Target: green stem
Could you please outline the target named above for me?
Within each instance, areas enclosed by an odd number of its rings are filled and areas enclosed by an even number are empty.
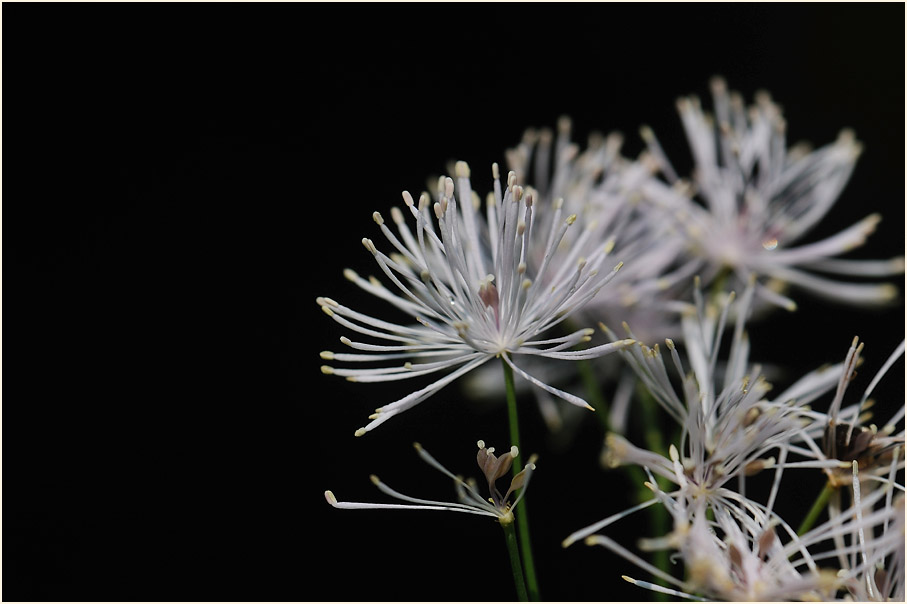
[[[664,456],[667,452],[662,434],[657,423],[654,419],[658,416],[658,408],[657,403],[648,390],[640,386],[636,389],[642,413],[642,417],[647,418],[643,425],[644,439],[648,449]],[[668,516],[665,509],[659,505],[649,507],[649,518],[652,534],[660,536],[668,533],[670,529],[668,525]],[[661,549],[651,552],[653,565],[667,573],[671,573],[671,568],[668,549]],[[661,476],[655,476],[660,490],[665,491],[669,489],[669,482]],[[640,500],[651,498],[651,491],[643,486],[640,490]],[[666,594],[656,592],[655,599],[659,601],[668,601]],[[642,485],[642,481],[635,484]]]
[[[797,531],[797,536],[802,536],[812,528],[822,512],[827,506],[830,496],[835,490],[831,483],[827,482],[803,521]]]
[[[532,555],[526,497],[524,496],[519,505],[515,510],[516,520],[519,530],[519,541],[525,572],[526,583],[531,601],[540,601],[539,589],[535,569],[534,560]],[[508,411],[509,428],[511,440],[511,445],[520,448],[520,444],[516,392],[512,369],[502,357],[502,363],[505,381]],[[514,464],[512,468],[513,475],[516,476],[522,469],[518,464]]]
[[[584,386],[589,402],[602,423],[606,433],[611,431],[610,422],[607,403],[601,390],[599,382],[595,375],[591,361],[585,359],[577,362],[578,371]]]
[[[512,522],[504,523],[502,521],[501,525],[504,531],[516,589],[519,602],[528,602],[529,600],[521,563],[518,544],[515,530]]]

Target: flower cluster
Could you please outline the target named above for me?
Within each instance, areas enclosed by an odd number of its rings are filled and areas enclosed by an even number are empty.
[[[636,446],[620,435],[609,434],[601,460],[608,467],[631,464],[645,468],[654,498],[569,535],[565,547],[581,540],[613,550],[681,591],[634,579],[637,585],[689,598],[696,594],[729,601],[748,600],[832,599],[837,592],[903,598],[903,507],[903,498],[893,499],[895,491],[905,490],[895,477],[904,466],[904,430],[894,428],[903,416],[903,408],[880,429],[856,425],[874,387],[904,351],[903,342],[887,360],[858,403],[841,409],[842,400],[863,346],[855,338],[843,364],[814,371],[777,396],[769,398],[770,387],[756,366],[748,365],[748,339],[743,328],[755,290],[752,284],[740,299],[725,368],[718,365],[720,343],[734,295],[721,296],[720,302],[705,304],[701,295],[682,319],[690,372],[671,339],[666,341],[678,386],[674,385],[660,350],[641,344],[621,352],[651,396],[681,427],[677,445],[671,443],[668,456]],[[683,581],[647,563],[636,554],[598,532],[629,515],[659,503],[670,513],[675,528],[661,539],[641,540],[642,550],[669,549],[677,550],[689,576]],[[818,468],[827,474],[830,496],[827,523],[799,535],[775,509],[785,470]],[[775,473],[765,501],[748,496],[746,479],[768,469]],[[827,412],[815,412],[806,405],[837,387]],[[830,542],[839,559],[835,573],[822,568],[817,562],[826,558]],[[675,489],[665,493],[652,475],[666,479]],[[852,487],[849,505],[841,505],[848,487]]]
[[[645,149],[636,160],[623,156],[621,135],[591,135],[585,149],[571,141],[571,121],[563,117],[555,130],[527,130],[519,144],[506,152],[507,175],[493,163],[491,190],[483,203],[474,189],[469,166],[460,160],[430,194],[403,194],[404,205],[372,216],[387,245],[361,240],[380,270],[377,278],[346,269],[345,278],[388,307],[389,315],[358,311],[326,296],[316,299],[323,312],[355,336],[340,337],[348,352],[321,351],[323,373],[363,383],[427,379],[397,400],[379,407],[355,436],[365,434],[469,374],[472,388],[507,400],[512,443],[518,434],[515,375],[535,392],[549,426],[564,427],[555,399],[568,402],[567,409],[593,408],[577,391],[605,386],[614,389],[601,456],[602,468],[634,471],[646,499],[566,536],[564,547],[580,542],[604,547],[640,567],[653,581],[623,577],[639,587],[686,599],[753,600],[904,599],[904,408],[872,424],[872,391],[904,354],[904,341],[884,361],[860,398],[849,402],[847,392],[863,359],[863,343],[855,337],[842,362],[806,373],[776,394],[771,383],[771,367],[751,362],[749,328],[779,308],[796,311],[793,289],[839,303],[866,307],[892,303],[900,292],[885,279],[904,272],[904,259],[858,260],[844,255],[865,242],[881,218],[875,213],[834,235],[814,241],[805,239],[833,207],[854,169],[862,147],[848,129],[822,148],[787,147],[782,109],[762,92],[750,108],[718,78],[711,81],[712,114],[692,95],[676,103],[694,162],[690,176],[679,175],[650,127],[640,129]],[[505,528],[518,595],[537,597],[524,505],[515,512],[535,468],[534,456],[519,472],[513,465],[520,452],[516,444],[501,456],[479,440],[477,458],[489,495],[481,496],[476,482],[454,475],[417,444],[419,457],[455,482],[456,503],[405,496],[373,476],[371,481],[385,494],[405,503],[351,503],[324,492],[328,503],[340,509],[426,509],[492,516]],[[793,519],[782,504],[792,476],[812,476],[825,484],[811,511]],[[642,512],[666,519],[659,534],[626,545],[608,535],[611,526]],[[655,441],[630,433],[628,416],[661,412],[669,425]],[[501,358],[506,380],[483,380],[483,364]],[[503,494],[496,483],[510,472],[513,478]],[[510,524],[520,524],[520,555]],[[675,565],[660,564],[658,555],[667,553]],[[621,336],[608,325],[623,325]]]

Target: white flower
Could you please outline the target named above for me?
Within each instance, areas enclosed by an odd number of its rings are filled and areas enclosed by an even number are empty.
[[[893,456],[887,479],[882,481],[882,488],[873,490],[868,497],[861,494],[864,484],[858,461],[853,460],[853,506],[842,513],[832,513],[830,522],[839,521],[849,529],[834,535],[835,554],[842,566],[839,576],[847,580],[847,587],[855,601],[905,601],[905,534],[904,487],[894,480],[898,464],[896,451]],[[895,489],[901,492],[894,497]]]
[[[450,511],[487,516],[497,519],[502,524],[512,523],[514,519],[513,510],[525,494],[531,476],[536,467],[532,457],[522,471],[512,478],[509,488],[503,496],[497,488],[496,482],[510,471],[514,460],[520,453],[515,446],[499,457],[494,454],[495,448],[486,448],[484,442],[480,440],[478,444],[477,462],[487,482],[490,497],[486,499],[479,494],[474,480],[465,481],[445,468],[417,443],[414,445],[420,457],[430,465],[453,480],[457,490],[458,502],[443,502],[411,497],[398,492],[380,481],[377,476],[372,475],[371,480],[381,491],[408,504],[392,504],[339,502],[330,490],[325,491],[325,497],[329,504],[336,508],[345,509],[409,509]],[[509,497],[518,491],[521,491],[512,502]]]
[[[762,376],[760,366],[748,366],[749,345],[744,326],[754,293],[752,282],[740,299],[726,367],[722,370],[718,363],[719,350],[734,294],[728,295],[718,304],[706,303],[695,289],[696,305],[683,315],[682,324],[687,361],[686,366],[673,342],[666,341],[672,364],[680,381],[680,394],[676,390],[660,349],[638,344],[621,352],[653,397],[682,428],[679,446],[671,445],[668,457],[636,447],[617,433],[608,435],[602,463],[610,467],[628,464],[644,466],[678,486],[675,496],[692,502],[702,499],[715,508],[739,508],[751,505],[742,489],[746,476],[774,467],[776,476],[766,507],[769,514],[777,496],[782,470],[789,467],[838,467],[838,460],[787,461],[790,442],[807,424],[802,402],[786,398],[773,401],[766,396],[771,387]]]
[[[653,178],[643,187],[646,198],[666,212],[663,218],[677,222],[678,231],[688,237],[689,257],[683,267],[700,275],[706,284],[729,271],[740,284],[754,274],[769,283],[760,283],[757,293],[762,299],[792,309],[796,304],[775,290],[788,283],[833,300],[855,304],[883,303],[897,296],[897,288],[890,284],[848,282],[834,277],[883,277],[903,273],[904,257],[885,261],[846,259],[836,257],[863,244],[881,218],[875,213],[837,234],[816,242],[795,246],[829,211],[848,180],[862,148],[850,131],[844,131],[834,143],[811,152],[799,147],[786,149],[785,125],[780,108],[764,93],[757,94],[755,106],[746,111],[739,95],[728,92],[722,79],[711,81],[715,116],[704,113],[696,97],[679,99],[678,108],[695,163],[692,184],[679,179],[650,128],[641,130],[651,153],[670,186]],[[821,272],[834,278],[816,275]]]
[[[396,401],[377,409],[370,423],[355,432],[358,437],[398,414],[416,405],[451,382],[493,358],[500,357],[523,379],[575,405],[589,407],[585,400],[549,385],[523,371],[513,360],[517,355],[566,360],[593,358],[621,348],[628,341],[606,344],[583,350],[571,350],[575,345],[589,341],[594,330],[582,328],[562,337],[544,335],[595,296],[622,266],[609,264],[611,246],[603,241],[581,253],[577,247],[562,245],[578,217],[565,214],[560,204],[542,209],[545,227],[542,233],[531,193],[525,195],[512,172],[502,187],[496,163],[493,167],[494,193],[489,197],[484,218],[470,182],[470,170],[464,162],[458,162],[456,186],[451,178],[443,179],[439,200],[432,205],[425,194],[415,203],[408,192],[403,195],[407,210],[391,209],[396,235],[378,212],[372,216],[395,251],[387,256],[369,238],[362,241],[396,291],[386,288],[375,278],[364,279],[351,270],[345,270],[346,277],[361,288],[406,314],[415,324],[396,323],[358,312],[328,297],[316,300],[325,312],[342,326],[385,343],[357,342],[345,337],[340,340],[359,353],[322,352],[322,359],[352,363],[391,362],[383,366],[355,369],[324,366],[322,371],[358,382],[378,382],[408,379],[438,373],[446,375]],[[416,221],[414,231],[406,224],[405,211]]]
[[[624,576],[624,580],[651,590],[692,600],[714,599],[730,601],[807,601],[843,599],[904,601],[904,525],[903,496],[892,497],[895,490],[903,491],[903,486],[891,481],[865,498],[861,496],[859,471],[855,462],[852,467],[853,505],[802,535],[797,535],[789,525],[777,516],[770,518],[759,505],[744,509],[712,507],[708,514],[705,501],[690,502],[661,491],[652,478],[645,484],[654,492],[655,498],[571,535],[565,542],[565,546],[583,538],[587,545],[602,546],[620,555],[667,584],[674,585],[677,589]],[[675,549],[685,572],[685,579],[681,580],[651,565],[632,551],[604,535],[594,533],[654,503],[662,503],[672,516],[675,528],[665,537],[639,540],[640,550]]]
[[[585,150],[571,140],[571,120],[563,116],[558,122],[556,134],[548,129],[526,131],[521,142],[507,153],[508,165],[517,175],[519,181],[530,183],[538,195],[537,205],[561,203],[568,212],[577,214],[587,227],[583,232],[575,231],[566,235],[574,246],[593,246],[609,238],[616,254],[631,270],[620,272],[611,283],[576,313],[581,321],[613,323],[626,320],[632,323],[640,336],[659,340],[674,336],[677,330],[677,313],[664,311],[671,306],[671,289],[693,276],[688,272],[672,272],[677,257],[681,255],[687,243],[661,215],[653,216],[652,208],[640,203],[642,184],[651,180],[654,166],[652,161],[633,161],[621,156],[622,135],[615,133],[604,136],[592,132]]]
[[[679,314],[672,311],[671,287],[686,276],[669,273],[686,240],[672,233],[669,221],[651,219],[651,208],[639,204],[641,184],[652,177],[653,162],[632,161],[621,155],[622,136],[616,133],[605,136],[592,132],[584,149],[571,140],[571,120],[564,116],[558,120],[557,129],[526,130],[520,142],[506,152],[508,167],[532,194],[537,214],[534,236],[538,240],[530,246],[530,263],[540,264],[546,247],[542,238],[550,229],[554,214],[549,208],[560,207],[564,213],[576,214],[579,227],[567,230],[561,245],[570,248],[574,255],[590,255],[605,241],[612,249],[611,254],[621,259],[625,266],[599,293],[571,315],[570,324],[577,325],[630,321],[639,337],[660,339],[679,336]],[[570,440],[574,427],[587,418],[577,407],[562,404],[547,392],[536,388],[534,394],[542,416],[557,438]],[[551,384],[567,389],[578,385],[575,366],[553,366],[542,358],[526,359],[523,369]],[[472,393],[501,400],[502,386],[498,371],[488,367],[470,376],[468,387]],[[596,361],[595,375],[633,376],[619,360],[610,355]],[[626,419],[618,398],[611,406],[612,426],[618,431]]]

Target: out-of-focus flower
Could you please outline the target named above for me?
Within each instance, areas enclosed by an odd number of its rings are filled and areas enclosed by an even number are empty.
[[[397,499],[407,502],[407,504],[356,503],[338,501],[331,491],[325,491],[325,497],[329,504],[336,508],[345,509],[411,509],[449,511],[488,516],[496,519],[503,524],[510,524],[514,521],[513,510],[525,494],[531,476],[536,467],[532,457],[522,471],[513,477],[506,493],[502,495],[495,483],[510,471],[514,460],[520,453],[515,446],[500,456],[496,456],[494,447],[487,448],[481,439],[478,443],[477,462],[485,477],[490,496],[487,500],[479,494],[475,481],[471,479],[467,480],[453,474],[442,465],[417,443],[414,445],[419,455],[424,461],[450,478],[454,480],[459,502],[444,502],[429,500],[407,496],[393,489],[379,480],[377,476],[372,475],[371,480],[381,491]],[[520,491],[512,502],[510,496]]]
[[[678,597],[695,600],[714,599],[728,601],[818,601],[845,600],[902,601],[904,590],[904,527],[903,494],[893,498],[894,491],[904,489],[892,479],[867,497],[861,496],[859,472],[855,462],[852,466],[853,505],[800,536],[782,518],[763,515],[764,508],[707,507],[704,499],[692,502],[661,491],[652,478],[645,484],[654,492],[655,498],[571,535],[565,542],[565,546],[582,538],[587,545],[602,546],[620,555],[672,587],[624,576],[625,580],[644,588]],[[678,551],[673,558],[682,564],[685,576],[682,580],[654,567],[628,548],[597,532],[653,503],[662,503],[672,516],[675,528],[662,538],[638,540],[640,550],[672,549]]]
[[[316,300],[325,312],[343,326],[384,343],[357,342],[344,337],[340,340],[358,353],[321,352],[323,360],[354,363],[383,363],[380,367],[356,369],[322,366],[323,373],[339,375],[356,382],[385,382],[443,373],[436,381],[376,410],[369,423],[355,432],[359,437],[397,414],[415,406],[451,382],[498,356],[522,378],[572,404],[589,407],[583,399],[547,384],[518,367],[513,357],[523,356],[562,360],[578,360],[598,357],[629,345],[629,340],[573,351],[574,346],[590,341],[593,329],[578,329],[566,335],[547,334],[590,300],[616,275],[621,264],[610,265],[612,245],[604,239],[582,249],[565,236],[577,220],[576,214],[565,215],[561,203],[539,209],[544,220],[537,218],[533,195],[516,184],[516,176],[511,172],[502,188],[496,163],[493,167],[494,187],[483,218],[477,196],[473,192],[467,163],[456,163],[457,179],[442,179],[439,199],[433,205],[425,194],[416,203],[408,192],[403,194],[407,211],[416,222],[412,231],[399,208],[390,211],[397,235],[377,212],[372,216],[395,251],[386,256],[369,238],[362,241],[396,291],[392,291],[375,278],[364,279],[351,270],[344,271],[347,278],[367,292],[390,304],[416,322],[409,326],[361,313],[324,296]]]
[[[830,523],[839,521],[848,530],[836,532],[833,536],[835,547],[833,551],[842,567],[839,576],[846,579],[846,585],[853,599],[857,601],[905,601],[905,534],[904,487],[895,480],[898,454],[896,450],[893,455],[888,478],[881,481],[883,486],[873,490],[868,497],[861,494],[864,483],[859,469],[860,462],[853,460],[853,506],[842,513],[832,513]],[[901,492],[894,497],[895,489]]]
[[[854,304],[886,303],[898,295],[893,284],[859,283],[840,279],[850,277],[883,277],[904,273],[904,257],[887,260],[842,259],[837,256],[862,245],[882,218],[875,213],[835,235],[812,243],[796,245],[831,209],[849,178],[862,147],[846,129],[835,142],[812,152],[801,146],[786,148],[785,123],[779,108],[766,93],[757,94],[754,106],[746,110],[739,94],[729,93],[723,80],[716,78],[711,82],[714,115],[705,113],[696,97],[681,98],[677,105],[695,163],[692,181],[681,181],[650,128],[642,128],[642,134],[667,183],[653,178],[642,187],[647,200],[665,212],[663,218],[675,222],[678,232],[686,237],[688,253],[682,269],[701,276],[704,284],[730,274],[735,289],[756,274],[760,279],[757,293],[762,300],[792,309],[796,304],[778,291],[789,284],[837,301]]]

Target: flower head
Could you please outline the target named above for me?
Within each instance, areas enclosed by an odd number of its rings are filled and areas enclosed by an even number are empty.
[[[691,502],[674,494],[662,492],[652,477],[646,484],[655,496],[652,500],[624,511],[567,537],[565,547],[582,538],[587,545],[602,546],[620,555],[674,588],[624,576],[631,583],[655,591],[691,600],[714,599],[728,601],[828,601],[840,598],[879,601],[904,599],[904,529],[903,494],[893,498],[894,491],[904,489],[892,480],[866,497],[862,496],[858,465],[855,461],[852,465],[853,505],[803,534],[797,534],[781,517],[762,514],[763,508],[712,507],[709,514],[704,500]],[[676,549],[673,559],[683,563],[686,578],[682,580],[653,566],[629,549],[597,531],[654,503],[662,503],[673,518],[673,530],[664,537],[638,540],[638,548],[644,551]]]
[[[575,247],[592,246],[608,238],[614,251],[632,270],[623,271],[604,289],[576,313],[580,321],[605,322],[630,321],[640,335],[660,339],[676,336],[676,312],[664,312],[671,299],[669,290],[692,274],[672,272],[675,262],[687,243],[661,215],[653,215],[652,208],[640,203],[644,183],[651,180],[655,165],[650,159],[632,160],[622,156],[623,135],[614,132],[605,136],[593,131],[584,149],[571,140],[572,123],[568,117],[560,117],[556,129],[527,130],[519,144],[507,152],[508,165],[522,182],[530,183],[537,194],[537,205],[563,204],[567,211],[578,215],[587,227],[583,231],[575,230],[565,236]]]
[[[680,180],[650,129],[644,128],[642,134],[667,183],[653,179],[643,187],[645,198],[666,212],[665,218],[674,221],[689,243],[686,266],[700,274],[705,282],[728,273],[741,284],[754,274],[761,278],[757,294],[764,300],[793,310],[795,303],[775,290],[789,283],[826,298],[853,304],[883,303],[897,296],[897,290],[892,284],[856,283],[840,279],[853,276],[882,277],[904,273],[903,257],[885,261],[844,259],[836,257],[863,244],[882,218],[875,213],[835,235],[813,243],[794,245],[829,212],[848,180],[862,148],[851,131],[844,131],[835,142],[812,152],[802,147],[786,148],[785,123],[780,109],[765,92],[757,95],[755,105],[746,111],[740,95],[728,92],[724,81],[716,77],[711,84],[715,115],[705,113],[696,97],[679,99],[677,106],[695,163],[692,182]]]
[[[561,203],[543,209],[550,213],[540,234],[533,196],[518,185],[512,172],[502,186],[496,163],[493,167],[494,187],[483,216],[477,196],[473,193],[468,165],[458,161],[456,185],[451,178],[442,179],[438,200],[432,204],[426,193],[416,203],[408,192],[403,194],[406,210],[391,209],[396,235],[377,211],[372,216],[395,251],[387,256],[369,238],[362,241],[396,291],[385,287],[377,278],[364,279],[351,270],[344,271],[348,280],[407,315],[413,324],[396,323],[359,312],[325,296],[316,300],[326,313],[346,328],[384,343],[357,342],[345,337],[340,340],[359,353],[322,352],[322,359],[355,363],[377,362],[384,366],[355,369],[324,366],[322,371],[358,382],[385,382],[443,373],[442,377],[396,401],[377,409],[369,424],[355,432],[358,437],[397,414],[415,406],[451,382],[495,357],[501,357],[516,373],[533,384],[575,405],[589,407],[583,399],[548,385],[518,367],[513,357],[528,356],[567,360],[593,358],[621,348],[630,341],[610,343],[583,350],[570,349],[591,339],[593,329],[580,329],[566,335],[545,335],[588,301],[616,274],[622,264],[610,264],[611,246],[602,241],[581,255],[566,242],[565,235],[577,221],[577,215],[564,215]],[[406,213],[416,222],[413,230],[407,225]]]
[[[749,506],[751,502],[728,485],[743,484],[746,477],[773,467],[777,475],[767,506],[769,514],[776,495],[782,469],[794,465],[786,460],[791,442],[808,423],[802,401],[786,398],[772,400],[767,396],[772,386],[762,377],[760,366],[748,366],[749,345],[744,326],[754,294],[753,281],[736,304],[737,322],[733,330],[726,368],[719,367],[718,359],[727,319],[736,297],[733,293],[706,304],[696,289],[696,304],[682,318],[687,364],[672,341],[666,341],[672,365],[680,381],[679,394],[658,345],[652,349],[640,343],[621,352],[655,399],[681,427],[680,442],[670,447],[668,456],[636,447],[617,433],[608,436],[602,460],[607,467],[634,464],[646,467],[677,485],[677,496],[692,502],[702,500],[717,508]],[[841,465],[837,460],[815,460],[796,464],[824,467]]]
[[[420,457],[427,463],[453,480],[457,489],[458,501],[453,503],[435,501],[407,496],[393,489],[379,480],[377,476],[372,475],[371,480],[381,491],[397,499],[405,501],[411,504],[388,504],[339,502],[331,491],[325,491],[325,497],[329,504],[339,509],[410,509],[433,510],[461,512],[493,517],[503,524],[513,523],[513,510],[525,494],[531,476],[535,468],[534,457],[529,460],[524,469],[513,477],[506,492],[502,495],[497,486],[497,481],[507,474],[519,452],[515,446],[500,456],[496,456],[494,447],[487,448],[481,439],[478,443],[477,461],[486,481],[490,497],[486,499],[480,495],[474,480],[466,480],[451,473],[417,443],[414,446]],[[518,491],[521,491],[512,501],[510,497]]]

